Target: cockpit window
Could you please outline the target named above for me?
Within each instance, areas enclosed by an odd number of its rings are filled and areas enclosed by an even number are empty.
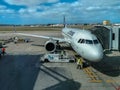
[[[80,43],[85,43],[85,40],[83,38]]]
[[[93,44],[93,41],[91,40],[79,39],[78,43],[84,43],[89,44]]]
[[[79,39],[78,43],[85,43],[85,40],[83,39]]]
[[[80,43],[82,39],[80,39],[79,38],[78,43]]]
[[[99,43],[98,40],[93,40],[94,44],[98,44]]]
[[[82,43],[91,44],[98,44],[99,43],[97,39],[93,40],[84,39],[80,39],[79,38],[78,43],[84,44]]]
[[[91,40],[86,40],[86,44],[93,44],[93,41]]]

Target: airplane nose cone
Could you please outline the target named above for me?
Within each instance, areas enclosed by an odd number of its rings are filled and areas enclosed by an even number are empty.
[[[96,62],[100,61],[103,57],[103,53],[101,52],[91,52],[90,59],[92,62]]]

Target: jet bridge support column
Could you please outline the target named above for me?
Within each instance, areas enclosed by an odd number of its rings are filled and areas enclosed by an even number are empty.
[[[109,32],[110,30],[109,35],[109,50],[112,50],[112,37],[113,39],[112,34],[112,27],[110,26],[104,26],[104,27],[108,28]]]

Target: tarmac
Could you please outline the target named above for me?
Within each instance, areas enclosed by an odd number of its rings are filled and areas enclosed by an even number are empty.
[[[85,69],[79,70],[81,69],[76,69],[76,63],[40,63],[40,57],[46,52],[44,47],[43,46],[46,41],[45,39],[29,37],[26,37],[32,39],[29,43],[25,43],[21,42],[22,43],[15,44],[12,42],[5,45],[6,47],[6,53],[0,60],[0,90],[120,90],[120,52],[112,52],[106,53],[102,61],[101,61],[97,63],[91,63],[91,66],[87,68],[90,68],[91,72],[86,73]],[[46,35],[58,37],[61,37],[61,31],[39,31],[31,32],[33,31],[27,32],[23,31],[23,33],[32,33],[40,35]],[[11,32],[2,32],[0,35],[1,40],[2,39],[7,39],[14,36]],[[92,81],[91,75],[88,73],[90,73],[93,72],[96,76],[98,81],[99,80],[101,81],[96,83],[96,79]],[[68,49],[68,53],[73,54],[74,52]],[[18,37],[22,38],[26,38],[22,36],[21,36]]]

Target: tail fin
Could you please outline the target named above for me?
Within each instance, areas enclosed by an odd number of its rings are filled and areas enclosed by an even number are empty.
[[[63,23],[65,29],[66,26],[66,18],[64,14],[63,19]]]

